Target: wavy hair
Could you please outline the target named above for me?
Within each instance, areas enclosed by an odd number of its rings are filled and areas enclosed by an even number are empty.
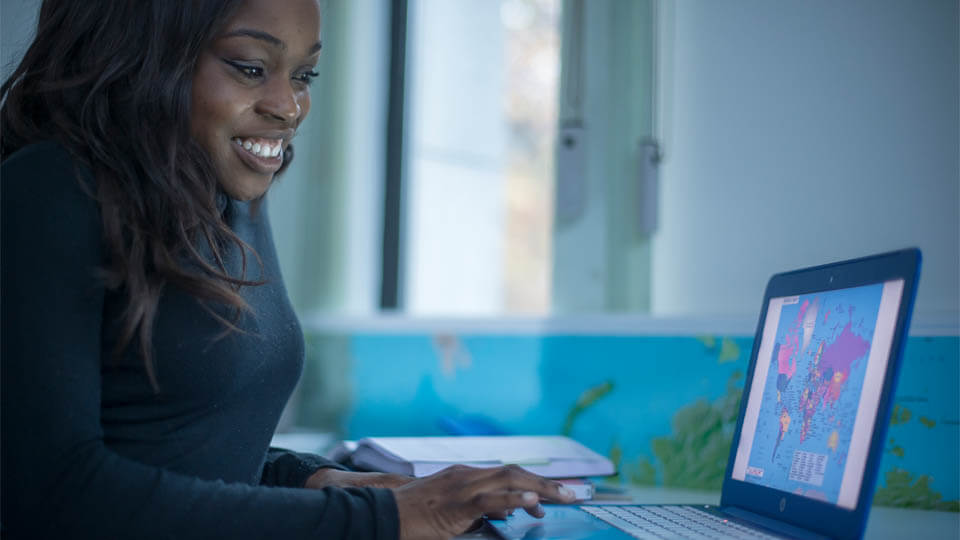
[[[236,9],[241,0],[43,0],[35,38],[16,70],[0,88],[2,133],[0,159],[4,159],[24,145],[51,139],[65,147],[76,161],[92,171],[95,186],[86,190],[99,202],[107,257],[102,271],[106,288],[124,293],[126,301],[121,318],[121,333],[114,354],[118,356],[136,339],[151,385],[158,391],[152,356],[152,330],[159,300],[166,285],[176,286],[198,298],[206,309],[225,325],[225,333],[236,329],[235,322],[217,314],[210,302],[232,307],[237,316],[250,309],[239,293],[239,287],[263,283],[245,279],[248,247],[226,225],[216,202],[223,196],[212,159],[192,137],[190,129],[192,80],[197,59]],[[222,257],[229,246],[236,246],[244,256],[240,276],[230,276]],[[293,156],[285,151],[283,169]]]

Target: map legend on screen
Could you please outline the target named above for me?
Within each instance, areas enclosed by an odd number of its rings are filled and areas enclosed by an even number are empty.
[[[824,454],[796,450],[793,454],[793,458],[790,470],[789,478],[790,480],[814,485],[820,487],[823,483],[828,456]]]

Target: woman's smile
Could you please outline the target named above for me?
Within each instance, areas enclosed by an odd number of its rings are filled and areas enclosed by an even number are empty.
[[[242,139],[238,137],[233,139],[235,143],[256,156],[266,158],[270,158],[280,156],[282,149],[282,140],[262,139],[254,139],[246,138]]]
[[[281,144],[277,141],[273,143],[265,142],[252,142],[248,139],[241,143],[240,139],[234,139],[233,147],[241,162],[252,170],[257,173],[271,176],[275,174],[283,164],[283,160]]]
[[[277,2],[262,0],[247,0],[226,25],[222,33],[200,54],[194,74],[191,131],[194,137],[212,158],[223,190],[234,199],[251,200],[263,196],[269,188],[275,175],[289,159],[287,149],[296,130],[310,109],[310,81],[317,75],[314,70],[320,51],[320,25],[318,8],[314,0]]]

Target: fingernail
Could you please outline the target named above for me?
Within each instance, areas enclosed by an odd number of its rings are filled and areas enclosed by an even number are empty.
[[[575,494],[573,490],[564,486],[562,486],[557,489],[563,498],[570,499],[575,498]]]
[[[539,496],[534,492],[527,491],[529,492],[523,492],[522,497],[524,503],[529,504],[533,504],[539,502]]]

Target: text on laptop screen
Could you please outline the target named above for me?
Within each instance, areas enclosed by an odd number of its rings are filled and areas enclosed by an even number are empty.
[[[902,279],[883,283],[770,299],[731,478],[825,501],[849,509],[856,508],[890,351],[904,284]]]

